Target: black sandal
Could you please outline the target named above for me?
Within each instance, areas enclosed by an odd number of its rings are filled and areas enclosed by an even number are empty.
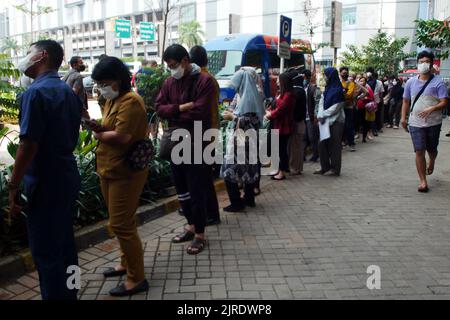
[[[192,231],[185,230],[184,232],[178,235],[172,239],[172,243],[177,243],[175,244],[187,242],[193,240],[195,237],[195,233],[191,232]]]
[[[190,255],[196,255],[202,252],[204,249],[206,245],[206,240],[202,239],[195,238],[187,249],[187,253]],[[193,250],[194,249],[196,250]]]

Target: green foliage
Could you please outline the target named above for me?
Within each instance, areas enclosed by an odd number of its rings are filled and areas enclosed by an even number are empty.
[[[15,216],[9,215],[8,209],[8,198],[9,194],[7,186],[8,186],[8,180],[11,176],[12,172],[12,166],[4,166],[0,171],[0,257],[7,254],[10,254],[22,248],[27,242],[26,226],[25,223],[26,213],[23,211],[21,215]],[[17,140],[12,138],[11,136],[16,134],[16,132],[12,131],[5,127],[0,132],[0,145],[4,143],[5,140],[9,141],[7,149],[11,156],[14,158],[18,147]],[[21,195],[22,199],[26,201],[25,197]]]
[[[179,25],[179,43],[181,43],[185,45],[189,48],[190,48],[196,45],[202,45],[203,43],[202,36],[204,36],[204,32],[201,30],[201,26],[199,22],[197,21],[193,21]]]
[[[93,137],[92,132],[88,131],[81,131],[77,145],[74,153],[76,159],[81,180],[81,187],[74,214],[74,225],[81,227],[93,224],[108,217],[108,212],[101,191],[99,177],[96,172],[95,157],[95,150],[98,143]],[[26,209],[21,216],[14,217],[10,217],[8,213],[8,201],[7,178],[11,176],[12,166],[3,167],[0,171],[0,256],[13,253],[27,245],[26,227],[25,225]],[[163,160],[156,156],[149,164],[149,177],[141,197],[142,202],[149,203],[164,195],[163,189],[172,185],[171,171],[169,162]],[[0,145],[6,140],[9,141],[7,149],[13,158],[15,158],[18,146],[18,140],[10,137],[14,133],[17,137],[17,132],[10,132],[7,127],[0,131]],[[157,151],[159,148],[159,140],[155,139],[154,143]]]
[[[136,62],[141,62],[145,60],[143,57],[139,57],[135,59],[132,57],[125,57],[120,59],[125,63],[129,62],[128,63],[134,62],[138,61]]]
[[[8,59],[7,55],[3,54],[0,54],[0,100],[1,118],[7,121],[16,122],[18,117],[19,111],[19,106],[18,102],[16,98],[17,94],[21,92],[21,89],[12,85],[9,81],[13,78],[20,78],[20,73]]]
[[[164,82],[170,75],[169,73],[165,71],[163,67],[156,68],[148,68],[146,73],[139,73],[136,78],[136,83],[138,90],[140,94],[143,98],[148,112],[152,113],[155,109],[154,107],[157,96],[161,89]]]
[[[20,49],[20,47],[15,39],[11,38],[4,38],[2,42],[2,44],[0,48],[0,52],[8,54],[10,56],[14,56],[19,49]]]
[[[416,36],[416,44],[419,46],[425,47],[438,50],[437,57],[441,59],[448,59],[450,54],[450,23],[447,21],[441,21],[432,19],[434,20],[416,20],[417,25]]]
[[[408,42],[408,38],[403,38],[397,39],[384,32],[378,32],[375,36],[370,39],[367,45],[360,48],[354,45],[347,46],[347,51],[341,55],[341,66],[348,66],[351,70],[351,72],[364,72],[367,67],[372,67],[378,72],[380,76],[389,75],[397,75],[400,71],[400,62],[411,55],[406,53],[402,50]]]

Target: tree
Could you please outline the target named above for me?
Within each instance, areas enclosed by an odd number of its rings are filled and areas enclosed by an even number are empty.
[[[450,17],[444,21],[434,20],[416,20],[417,25],[416,36],[417,42],[416,40],[416,45],[438,50],[437,57],[441,59],[448,59],[450,54]]]
[[[199,22],[197,21],[192,21],[187,23],[179,25],[179,43],[183,44],[190,48],[196,45],[202,45],[203,43],[202,36],[204,36],[204,32],[201,30],[201,26]]]
[[[0,51],[3,53],[5,53],[12,57],[13,56],[15,56],[17,51],[21,48],[20,47],[15,39],[11,38],[4,38],[3,41]]]
[[[0,54],[0,104],[1,114],[2,118],[6,118],[9,120],[17,120],[18,112],[18,103],[16,99],[16,95],[20,92],[20,88],[15,87],[10,83],[10,79],[20,77],[20,73],[9,60],[7,54]]]
[[[43,6],[37,5],[37,7],[35,10],[34,6],[36,0],[30,0],[29,3],[29,8],[27,2],[24,3],[20,5],[16,5],[13,7],[27,15],[29,15],[30,21],[31,42],[32,41],[34,41],[34,30],[33,25],[34,19],[42,15],[48,14],[57,11],[50,6]]]
[[[408,38],[404,37],[405,38],[396,39],[385,32],[379,31],[374,37],[370,38],[367,45],[360,48],[353,45],[347,46],[348,51],[341,54],[341,64],[349,67],[353,72],[364,72],[367,67],[373,67],[381,76],[388,75],[395,75],[399,73],[400,69],[400,62],[412,55],[404,53],[403,49],[408,42]]]
[[[160,8],[162,8],[163,14],[163,32],[162,47],[162,52],[164,52],[166,44],[167,33],[168,25],[168,18],[170,13],[174,8],[176,4],[175,2],[177,2],[180,0],[160,0]],[[161,41],[161,39],[158,40]]]
[[[312,54],[323,48],[329,47],[331,45],[327,42],[322,42],[317,44],[313,44],[313,39],[317,29],[323,26],[324,23],[318,22],[317,15],[319,11],[319,7],[313,7],[311,0],[303,0],[303,11],[305,15],[305,23],[301,24],[302,31],[309,35],[310,47],[308,51],[308,45],[302,41],[293,40],[294,45],[305,52],[311,51]]]

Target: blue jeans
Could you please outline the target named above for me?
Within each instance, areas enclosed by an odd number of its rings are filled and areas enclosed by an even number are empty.
[[[355,138],[354,118],[354,110],[345,108],[344,110],[345,114],[345,125],[344,136],[348,145],[350,146],[354,146],[355,145],[355,141],[354,136]]]

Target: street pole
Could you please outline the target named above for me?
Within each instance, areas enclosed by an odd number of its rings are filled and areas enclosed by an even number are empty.
[[[280,60],[280,74],[284,73],[285,65],[285,60],[286,59],[282,58]]]
[[[333,63],[336,68],[337,65],[337,53],[338,47],[337,49],[335,46],[334,51]]]

